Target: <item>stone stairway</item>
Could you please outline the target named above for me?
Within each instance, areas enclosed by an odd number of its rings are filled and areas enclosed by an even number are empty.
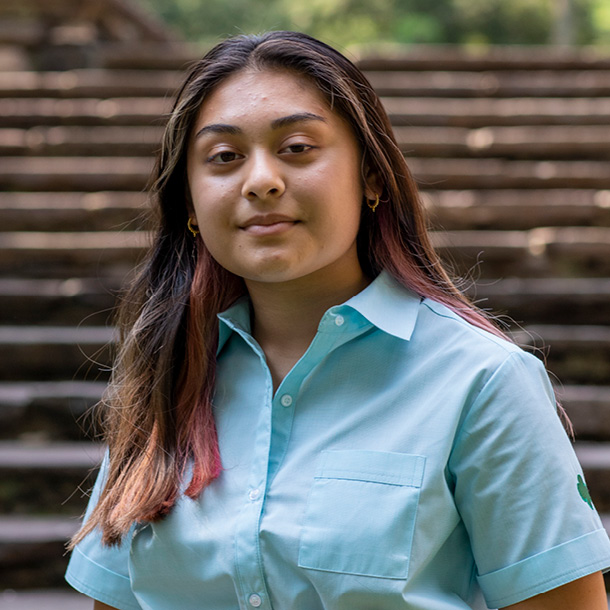
[[[99,397],[107,379],[113,333],[108,323],[118,288],[148,241],[140,226],[145,186],[172,89],[181,80],[180,70],[196,55],[184,46],[110,44],[97,50],[96,67],[57,72],[9,71],[0,74],[0,530],[0,589],[63,588],[63,543],[76,526],[102,448],[92,440],[88,410]],[[385,101],[402,147],[420,183],[431,214],[436,246],[466,278],[463,284],[481,306],[511,317],[516,339],[546,358],[549,369],[557,376],[558,393],[575,426],[579,452],[597,507],[610,516],[610,57],[543,50],[498,49],[481,56],[444,48],[427,48],[398,57],[365,57],[360,62]]]

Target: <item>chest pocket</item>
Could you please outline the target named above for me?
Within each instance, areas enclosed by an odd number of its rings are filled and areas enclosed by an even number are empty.
[[[300,567],[341,573],[399,579],[407,578],[414,529],[426,458],[422,456],[390,452],[344,450],[322,452],[308,501],[301,533],[298,562]]]

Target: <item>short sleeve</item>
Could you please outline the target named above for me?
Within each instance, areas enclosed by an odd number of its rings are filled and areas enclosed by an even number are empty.
[[[109,547],[102,544],[99,531],[94,531],[81,541],[72,552],[65,578],[68,583],[78,591],[92,598],[121,610],[142,610],[131,589],[128,566],[131,534],[127,536],[121,545],[117,547]],[[85,516],[86,520],[98,501],[106,475],[108,455],[106,454],[96,481]]]
[[[477,577],[489,608],[505,607],[610,566],[610,541],[586,492],[583,473],[557,413],[551,384],[541,362],[526,352],[514,351],[491,375],[470,407],[457,434],[449,465],[455,486],[455,502],[468,531],[477,568]]]

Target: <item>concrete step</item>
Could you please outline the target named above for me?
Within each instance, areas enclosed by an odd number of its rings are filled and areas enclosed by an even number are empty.
[[[93,125],[132,125],[139,126],[160,125],[164,123],[163,115],[171,109],[169,98],[115,98],[103,99],[93,98],[71,99],[45,98],[0,98],[0,126],[9,128],[46,126]]]
[[[433,245],[462,275],[486,278],[513,277],[610,277],[610,229],[606,227],[542,227],[526,231],[459,231],[433,232],[431,236]]]
[[[567,322],[574,324],[610,325],[610,278],[524,278],[514,277],[495,280],[482,280],[473,284],[468,290],[469,295],[477,305],[501,316],[506,315],[520,323],[563,324]]]
[[[142,255],[150,237],[145,232],[131,231],[118,232],[47,233],[33,232],[0,233],[0,276],[19,278],[26,277],[47,279],[51,278],[98,277],[123,279],[133,268],[134,264]]]
[[[86,495],[92,486],[97,468],[101,462],[103,451],[103,446],[87,442],[67,442],[55,443],[12,441],[0,441],[0,515],[28,515],[73,516],[82,514],[87,502]]]
[[[597,442],[610,440],[610,386],[557,385],[556,390],[559,401],[565,409],[574,427],[576,438],[580,441],[588,440]]]
[[[3,19],[0,22],[0,44],[4,47],[28,47],[32,45],[40,44],[45,39],[45,29],[42,23],[29,19],[15,19],[15,14],[11,19],[10,10],[8,15],[3,15]],[[9,7],[8,3],[2,7]]]
[[[555,71],[549,70],[505,70],[468,71],[428,70],[419,72],[407,71],[367,71],[365,74],[380,96],[397,97],[498,97],[577,97],[582,96],[601,97],[610,95],[610,71],[580,69]]]
[[[0,382],[0,440],[45,441],[82,441],[95,437],[95,419],[91,409],[100,399],[106,384],[105,382],[62,381],[44,382]]]
[[[1,30],[4,29],[0,25],[0,70],[5,71],[21,71],[31,69],[31,64],[28,55],[23,48],[19,48],[18,46],[5,44],[1,42],[2,38]]]
[[[46,97],[71,98],[158,97],[169,95],[180,85],[183,75],[179,71],[149,70],[151,71],[131,70],[81,69],[51,72],[15,71],[0,73],[0,97]]]
[[[92,193],[82,192],[8,192],[0,193],[0,232],[23,231],[103,231],[134,230],[140,228],[146,211],[145,205],[146,195],[140,192],[122,191],[101,191]]]
[[[91,381],[106,380],[109,374],[111,359],[110,351],[115,329],[104,327],[38,327],[0,326],[0,377],[0,381],[86,379]]]
[[[564,384],[575,384],[606,385],[610,377],[610,326],[588,325],[539,325],[527,325],[524,330],[512,333],[518,344],[532,351],[546,362],[548,369]]]
[[[68,565],[68,556],[65,549],[66,542],[78,528],[78,518],[71,517],[1,516],[0,521],[0,588],[23,589],[34,587],[61,587],[64,573]]]
[[[207,49],[198,44],[192,43],[177,42],[160,44],[143,41],[123,41],[119,42],[110,42],[101,46],[98,56],[99,66],[117,71],[124,70],[177,70],[183,72],[192,64],[204,55]]]
[[[478,128],[494,126],[589,125],[607,125],[610,114],[610,97],[602,98],[505,98],[501,99],[483,98],[466,99],[429,97],[425,98],[403,98],[383,97],[382,101],[394,126],[417,126],[428,125]]]
[[[476,47],[457,47],[453,45],[427,45],[423,44],[405,49],[398,49],[393,52],[387,49],[377,51],[373,48],[366,49],[358,59],[358,66],[365,71],[417,71],[428,70],[451,71],[470,71],[493,70],[504,71],[525,70],[584,70],[588,69],[603,70],[610,70],[610,58],[600,49],[581,47],[577,49],[558,46],[495,45],[486,48],[484,54]]]
[[[62,587],[62,579],[69,559],[65,550],[66,541],[78,530],[79,519],[75,517],[39,516],[23,516],[12,515],[0,517],[0,588],[22,589],[33,587]]]
[[[552,126],[515,126],[505,127],[497,126],[476,128],[423,126],[417,127],[396,127],[395,134],[402,151],[410,157],[472,157],[476,158],[493,157],[501,157],[509,159],[610,159],[610,126],[599,125],[593,126],[576,126],[572,125]]]
[[[98,191],[103,190],[116,191],[140,191],[145,187],[153,166],[152,158],[143,157],[4,157],[0,169],[0,186],[6,190],[24,191]]]
[[[44,610],[91,610],[92,606],[91,599],[73,590],[68,589],[66,585],[62,583],[51,589],[42,589],[16,590],[12,588],[8,588],[0,593],[0,610],[31,610],[34,608],[44,608]]]
[[[576,189],[610,189],[610,180],[609,165],[607,161],[566,161],[562,160],[528,161],[496,159],[462,159],[414,158],[408,157],[407,161],[418,183],[424,187],[440,189],[527,189],[567,188]]]
[[[78,517],[58,517],[48,516],[44,517],[12,515],[0,517],[0,540],[2,545],[13,543],[27,544],[57,540],[63,543],[77,531],[80,521]]]
[[[101,326],[106,325],[112,317],[118,288],[117,281],[88,278],[52,279],[0,278],[0,324],[21,325],[76,325]]]
[[[491,229],[525,230],[541,226],[610,226],[610,190],[586,189],[550,189],[436,190],[429,190],[424,192],[423,196],[435,227],[448,230]]]
[[[22,129],[0,128],[0,155],[25,156],[151,156],[158,150],[162,137],[163,127],[150,126],[97,126],[85,127],[71,126],[33,127]]]

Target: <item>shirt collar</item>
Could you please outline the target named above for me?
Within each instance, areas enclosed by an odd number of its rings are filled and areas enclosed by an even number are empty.
[[[331,308],[328,313],[336,315],[350,309],[356,312],[374,326],[387,333],[404,340],[410,340],[414,328],[421,299],[420,297],[400,284],[387,271],[383,271],[364,290],[352,297],[342,305]],[[220,321],[219,330],[218,354],[233,332],[249,335],[251,331],[250,306],[248,297],[244,296],[237,300],[234,304],[224,311],[217,315]]]
[[[219,328],[219,338],[217,351],[217,355],[233,332],[237,332],[251,334],[250,302],[247,295],[241,297],[232,305],[228,309],[216,315],[220,321]]]
[[[375,326],[385,332],[404,340],[410,340],[414,328],[421,299],[420,297],[400,284],[387,271],[382,271],[369,286],[346,302],[345,306],[353,309]]]

